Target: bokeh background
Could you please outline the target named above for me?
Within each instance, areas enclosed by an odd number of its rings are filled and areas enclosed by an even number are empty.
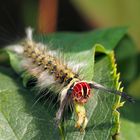
[[[124,47],[123,51],[116,50],[116,60],[118,64],[118,70],[121,74],[121,79],[125,88],[125,90],[129,93],[136,99],[136,103],[132,105],[127,104],[120,110],[121,114],[121,139],[132,140],[132,139],[136,140],[140,139],[140,113],[139,109],[140,105],[140,38],[140,16],[139,18],[140,10],[140,0],[0,0],[0,46],[2,47],[8,44],[14,43],[14,42],[23,38],[25,34],[25,27],[29,26],[33,27],[37,33],[47,34],[60,31],[70,31],[81,32],[86,31],[95,30],[99,28],[107,28],[119,26],[123,26],[128,27],[128,37],[132,39],[133,43],[129,44],[126,39],[124,43],[125,49]]]

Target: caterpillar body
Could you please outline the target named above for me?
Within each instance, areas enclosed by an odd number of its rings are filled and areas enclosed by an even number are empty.
[[[28,28],[26,32],[27,32],[27,37],[23,43],[13,49],[19,56],[20,54],[22,59],[21,66],[24,70],[25,70],[31,75],[37,78],[37,82],[38,86],[42,89],[44,89],[48,87],[53,87],[54,89],[58,89],[57,92],[59,93],[60,105],[58,111],[56,112],[56,116],[55,120],[59,125],[62,118],[65,106],[70,102],[73,104],[74,108],[77,118],[76,122],[75,127],[81,130],[82,131],[84,131],[87,125],[88,121],[88,119],[84,105],[88,102],[88,100],[91,96],[90,92],[92,88],[93,89],[99,89],[105,91],[109,93],[114,93],[123,97],[129,101],[133,103],[133,99],[126,94],[127,93],[121,92],[116,90],[108,89],[105,87],[92,81],[86,81],[78,75],[78,72],[73,70],[73,68],[71,68],[54,55],[49,50],[44,44],[35,42],[32,38],[32,29]]]

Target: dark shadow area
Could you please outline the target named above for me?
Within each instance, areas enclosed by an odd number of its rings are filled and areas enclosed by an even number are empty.
[[[9,1],[10,0],[3,0],[5,1],[1,1],[0,6],[0,46],[3,46],[8,44],[13,43],[18,40],[22,38],[24,34],[24,25],[22,17],[22,10],[21,12],[22,8],[21,9],[22,5],[22,1],[13,0]]]
[[[97,52],[95,54],[95,64],[96,62],[96,61],[100,61],[102,58],[106,56],[106,54],[105,53]]]
[[[131,121],[135,123],[140,123],[140,100],[136,100],[135,103],[128,103],[126,102],[123,107],[124,108],[120,108],[119,111],[121,114],[121,118],[123,118]]]
[[[121,80],[122,80],[122,84],[125,88],[126,89],[129,85],[129,84],[133,82],[138,75],[139,72],[138,67],[138,63],[139,61],[137,59],[137,52],[135,46],[135,44],[133,40],[130,36],[126,34],[119,42],[115,48],[114,50],[115,54],[116,61],[117,65],[117,71],[121,73],[120,81]]]
[[[6,1],[1,1],[0,6],[0,46],[2,46],[13,43],[19,40],[25,36],[25,26],[23,12],[23,8],[24,2],[23,0],[17,1],[18,0],[14,0],[8,1],[10,0],[4,0]],[[57,27],[57,31],[86,31],[91,29],[87,23],[85,21],[75,9],[69,0],[59,0],[58,3],[58,12]],[[37,25],[37,23],[34,24]]]
[[[80,15],[80,14],[73,6],[70,1],[71,0],[59,0],[58,16],[58,20],[57,29],[59,31],[86,31],[91,29],[91,28],[82,17],[82,15]],[[92,28],[93,30],[93,27]]]

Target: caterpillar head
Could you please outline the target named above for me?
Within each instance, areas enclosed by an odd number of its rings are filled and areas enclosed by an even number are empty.
[[[90,93],[91,89],[89,84],[88,83],[84,81],[79,81],[81,82],[76,82],[73,87],[72,89],[72,93],[71,94],[73,100],[79,103],[83,104],[87,102],[89,97],[90,97]]]

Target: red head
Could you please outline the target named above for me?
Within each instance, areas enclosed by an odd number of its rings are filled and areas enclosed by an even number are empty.
[[[86,103],[88,99],[90,96],[90,91],[91,89],[88,83],[86,82],[80,82],[76,83],[73,87],[72,92],[71,96],[72,95],[73,100],[74,100],[80,103]]]

